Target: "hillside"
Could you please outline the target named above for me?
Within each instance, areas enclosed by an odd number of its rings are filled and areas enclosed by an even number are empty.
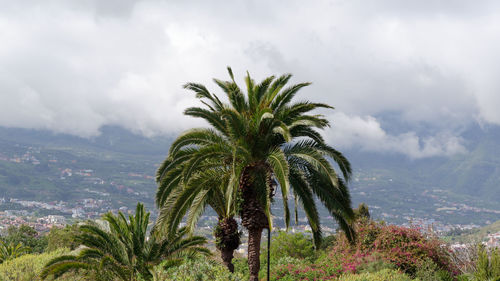
[[[153,178],[157,167],[166,155],[172,138],[168,137],[146,138],[117,127],[104,127],[100,136],[89,139],[43,131],[6,128],[0,128],[0,197],[47,202],[57,201],[74,202],[89,199],[103,200],[93,209],[97,213],[107,209],[130,208],[138,201],[145,202],[150,209],[153,205],[156,186]],[[500,146],[500,128],[471,132],[468,141],[468,153],[450,158],[441,157],[412,160],[400,155],[371,153],[353,150],[345,151],[353,166],[354,174],[351,189],[354,206],[363,201],[368,203],[375,218],[395,223],[443,224],[448,226],[443,231],[465,224],[483,225],[500,219],[498,182],[500,182],[500,153],[497,153]],[[334,228],[334,222],[323,209],[323,223]],[[278,207],[272,209],[276,217],[281,217],[282,210]],[[0,209],[10,209],[17,207],[10,204],[2,204]]]
[[[116,208],[123,206],[132,206],[138,201],[142,201],[152,208],[155,188],[154,177],[156,167],[162,160],[168,150],[169,144],[168,138],[162,139],[150,139],[139,136],[122,129],[114,127],[105,127],[100,136],[90,139],[85,139],[67,135],[54,134],[44,131],[0,128],[0,197],[47,202],[60,200],[69,202],[87,198],[94,198],[101,193],[100,199],[106,201],[104,205]]]
[[[500,233],[500,220],[490,224],[479,228],[468,230],[454,230],[449,232],[444,238],[446,241],[464,243],[468,243],[475,242],[473,243],[482,242],[486,242],[487,237],[489,234]]]

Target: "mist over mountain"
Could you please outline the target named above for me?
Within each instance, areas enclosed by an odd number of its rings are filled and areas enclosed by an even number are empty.
[[[366,170],[377,169],[390,171],[394,176],[403,175],[407,178],[407,182],[416,181],[420,183],[422,188],[448,189],[459,194],[464,194],[487,200],[496,201],[500,200],[500,126],[486,126],[482,127],[475,125],[468,128],[461,136],[464,140],[466,151],[450,156],[439,156],[417,159],[413,159],[399,153],[392,152],[379,153],[353,149],[343,151],[352,162],[354,168]]]

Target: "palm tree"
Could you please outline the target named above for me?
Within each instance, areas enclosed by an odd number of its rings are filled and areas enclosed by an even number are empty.
[[[8,244],[2,241],[0,241],[0,263],[2,263],[8,260],[16,258],[31,251],[31,248],[29,247],[24,246],[20,243],[16,244],[12,243]]]
[[[186,115],[205,119],[213,129],[197,129],[186,132],[174,142],[170,151],[182,166],[163,179],[169,180],[170,191],[163,194],[169,197],[177,184],[186,183],[186,179],[198,173],[202,182],[206,162],[224,164],[232,167],[227,190],[228,198],[235,201],[238,196],[242,199],[238,207],[243,226],[248,230],[248,261],[251,281],[258,280],[260,245],[262,230],[272,228],[271,204],[275,193],[273,182],[277,182],[282,194],[286,226],[290,224],[290,213],[288,205],[289,192],[291,189],[297,203],[303,207],[312,230],[315,243],[319,245],[321,238],[320,221],[314,197],[318,198],[337,221],[350,240],[355,239],[351,223],[354,217],[347,185],[351,173],[350,164],[342,154],[326,144],[317,129],[323,129],[329,126],[329,122],[321,115],[306,114],[317,108],[333,108],[325,104],[313,103],[307,101],[292,103],[293,98],[299,90],[311,83],[302,83],[285,88],[292,75],[287,74],[277,78],[270,76],[257,85],[248,73],[246,77],[246,96],[235,82],[231,69],[228,69],[231,81],[214,80],[226,95],[229,103],[222,102],[217,96],[209,92],[204,85],[193,83],[186,84],[185,88],[194,91],[205,107],[192,107],[185,110]],[[171,196],[175,202],[173,210],[180,210],[189,206],[203,188],[193,181],[184,188],[179,196]],[[180,212],[171,212],[166,224],[173,230],[182,218]],[[341,171],[344,178],[338,177],[328,159],[335,161]]]
[[[171,215],[175,213],[177,218],[181,218],[188,212],[187,223],[187,228],[189,232],[193,232],[199,219],[208,205],[218,214],[218,222],[214,232],[216,248],[220,251],[223,262],[230,272],[234,272],[234,266],[232,263],[234,252],[240,245],[240,233],[238,230],[238,225],[234,217],[237,213],[236,206],[236,201],[230,198],[232,191],[228,193],[230,176],[230,167],[224,163],[223,159],[216,159],[216,162],[205,161],[199,172],[192,173],[190,178],[186,179],[184,185],[171,185],[177,183],[176,178],[185,167],[184,166],[189,157],[179,160],[179,158],[183,158],[185,151],[178,153],[170,153],[158,170],[156,179],[159,187],[156,196],[156,202],[160,209],[160,213],[158,219],[158,228],[163,230],[163,233],[168,233],[169,230],[165,223]],[[191,197],[186,201],[180,201],[186,203],[180,208],[174,208],[176,202],[187,194]],[[191,155],[196,151],[196,148],[191,148],[188,150]],[[178,140],[175,141],[173,147],[182,139],[182,135]],[[191,188],[194,184],[197,188],[195,193]],[[178,219],[174,228],[175,229],[180,221]]]
[[[50,274],[57,278],[68,271],[82,269],[92,271],[103,280],[136,280],[139,276],[146,280],[153,280],[152,268],[164,260],[179,260],[183,255],[197,253],[206,254],[210,253],[207,249],[200,247],[206,242],[205,238],[196,236],[185,238],[186,230],[180,229],[168,239],[158,241],[155,235],[147,236],[147,231],[150,213],[145,211],[144,205],[138,202],[135,215],[130,215],[128,221],[121,211],[116,216],[109,212],[102,217],[107,223],[107,227],[96,224],[89,224],[80,226],[81,233],[77,234],[75,238],[83,247],[78,254],[60,256],[48,262],[40,275],[45,280]]]

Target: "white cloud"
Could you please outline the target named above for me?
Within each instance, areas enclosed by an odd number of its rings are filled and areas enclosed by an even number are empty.
[[[388,152],[396,152],[406,155],[411,158],[421,158],[437,156],[448,156],[466,152],[462,139],[451,134],[441,133],[435,136],[419,137],[412,131],[396,135],[392,135],[383,130],[380,123],[374,117],[368,116],[361,117],[357,116],[349,116],[343,113],[336,113],[329,116],[334,123],[333,128],[326,130],[326,135],[328,139],[334,146],[345,149],[359,149],[367,151]]]
[[[419,1],[411,4],[393,0],[372,2],[360,1],[311,1],[306,5],[301,1],[142,1],[105,1],[95,0],[73,1],[0,1],[0,125],[47,129],[86,136],[97,134],[101,125],[116,124],[147,135],[175,132],[200,123],[182,115],[182,111],[195,102],[192,95],[180,88],[186,81],[197,81],[212,86],[211,77],[226,77],[225,66],[232,65],[240,81],[247,69],[257,80],[267,75],[293,72],[297,81],[313,81],[313,85],[303,91],[302,98],[329,103],[348,116],[346,120],[366,127],[375,143],[385,141],[391,149],[415,157],[450,154],[462,150],[457,129],[476,121],[500,125],[500,83],[497,78],[499,74],[500,49],[500,4],[496,1],[483,1],[479,4],[468,1]],[[403,133],[389,134],[382,130],[377,117],[388,112],[397,115],[407,126]],[[381,145],[372,144],[361,139],[358,145],[371,150],[387,150]],[[337,134],[336,141],[343,143],[351,141],[349,134]],[[433,132],[430,138],[414,128],[427,127]]]

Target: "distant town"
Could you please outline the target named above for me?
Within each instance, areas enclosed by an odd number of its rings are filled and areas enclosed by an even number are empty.
[[[40,232],[47,232],[53,227],[59,227],[79,221],[98,218],[106,212],[133,212],[133,204],[138,201],[144,202],[150,206],[152,217],[156,217],[153,201],[155,188],[154,178],[151,174],[156,170],[158,161],[151,161],[147,164],[130,161],[125,164],[118,161],[104,165],[100,155],[95,154],[91,156],[71,151],[63,153],[39,147],[16,144],[0,149],[0,164],[19,166],[24,169],[35,169],[44,165],[46,170],[40,173],[38,182],[45,182],[49,185],[59,186],[68,193],[78,191],[78,196],[69,196],[71,200],[28,200],[22,196],[0,196],[0,233],[4,232],[9,226],[30,225]],[[357,169],[351,189],[355,201],[368,203],[373,218],[400,225],[419,227],[439,235],[444,235],[453,230],[463,231],[476,229],[495,220],[487,218],[500,218],[500,210],[481,206],[477,203],[454,198],[445,190],[436,188],[400,195],[405,198],[405,202],[392,202],[391,198],[379,194],[394,194],[393,188],[398,189],[392,176]],[[200,231],[210,231],[218,218],[208,211],[199,221]],[[322,215],[323,228],[324,234],[335,233],[336,226],[332,217],[323,211]],[[310,231],[305,215],[299,212],[300,217],[298,223],[292,226],[291,231]],[[273,207],[277,228],[285,229],[281,207]],[[500,233],[492,233],[483,238],[488,245],[498,245]],[[482,220],[469,219],[467,223],[454,221],[450,219],[480,216]],[[12,185],[27,188],[16,182],[17,178],[11,176]],[[103,167],[109,170],[111,164],[119,167],[109,172],[95,166]],[[282,200],[279,195],[275,197],[277,201]]]

